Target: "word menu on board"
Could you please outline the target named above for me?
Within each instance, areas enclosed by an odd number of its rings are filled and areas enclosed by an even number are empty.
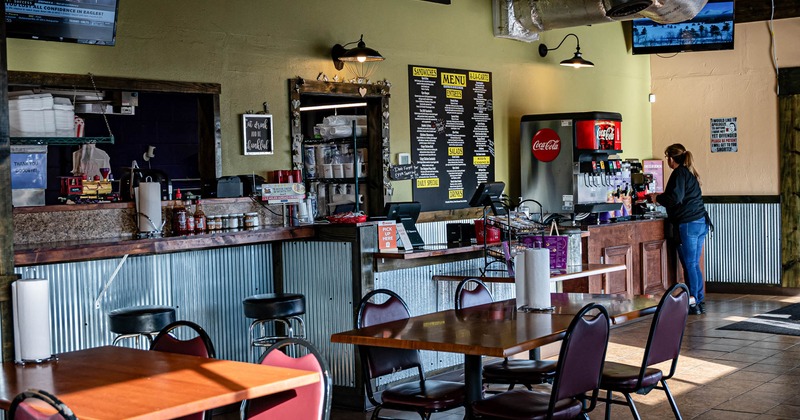
[[[494,181],[494,151],[491,78],[491,72],[472,71],[410,65],[409,70],[410,117],[412,161],[419,169],[413,182],[413,199],[421,203],[423,211],[448,210],[469,207],[468,203],[479,183]]]

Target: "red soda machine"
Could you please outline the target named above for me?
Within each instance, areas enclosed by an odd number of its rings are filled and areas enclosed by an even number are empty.
[[[622,151],[621,134],[622,114],[606,112],[582,112],[522,116],[521,122],[521,195],[523,199],[534,199],[540,202],[545,213],[570,213],[574,219],[580,213],[598,213],[598,222],[610,216],[625,216],[630,213],[630,170],[628,165],[615,156]]]

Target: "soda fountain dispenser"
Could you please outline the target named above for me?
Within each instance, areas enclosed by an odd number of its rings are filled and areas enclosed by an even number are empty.
[[[521,120],[521,195],[526,198],[533,198],[541,202],[546,213],[595,213],[616,212],[621,215],[623,207],[622,202],[629,190],[630,172],[620,159],[611,158],[622,151],[621,134],[621,117],[620,113],[599,112],[524,115]]]

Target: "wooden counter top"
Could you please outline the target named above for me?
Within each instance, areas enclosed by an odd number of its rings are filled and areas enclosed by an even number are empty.
[[[271,227],[267,226],[256,230],[247,230],[236,232],[225,232],[172,237],[144,239],[123,238],[29,244],[14,244],[14,262],[16,266],[22,266],[53,263],[70,262],[118,257],[127,254],[132,255],[155,254],[251,244],[285,240],[307,239],[315,236],[314,226],[288,227]]]

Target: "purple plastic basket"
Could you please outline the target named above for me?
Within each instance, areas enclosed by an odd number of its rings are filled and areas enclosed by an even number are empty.
[[[521,244],[528,248],[546,248],[550,250],[550,269],[566,269],[568,252],[568,236],[549,236],[533,235],[531,236],[525,236],[518,238]]]

